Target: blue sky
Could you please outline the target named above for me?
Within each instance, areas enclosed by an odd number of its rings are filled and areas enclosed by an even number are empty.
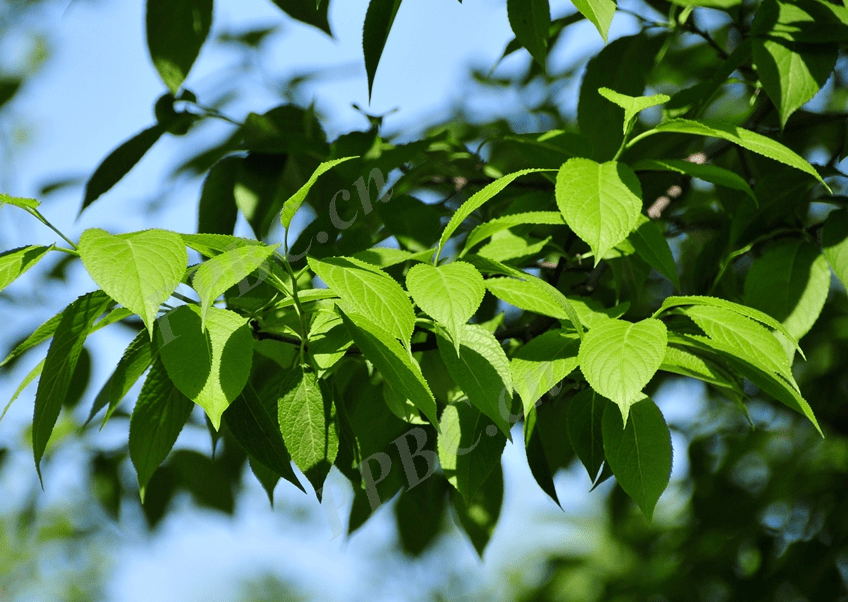
[[[445,582],[446,574],[462,575],[468,587],[485,589],[506,583],[506,574],[534,580],[534,559],[549,549],[598,544],[578,534],[568,517],[591,520],[605,491],[585,495],[590,483],[579,466],[556,479],[567,513],[562,513],[532,480],[520,445],[508,445],[504,458],[506,494],[502,518],[483,564],[456,528],[417,565],[388,556],[395,539],[391,509],[384,507],[352,539],[334,538],[325,512],[314,499],[283,483],[277,489],[277,510],[271,510],[259,485],[251,481],[232,520],[182,504],[154,537],[147,537],[137,528],[141,518],[130,511],[116,534],[125,543],[114,553],[115,571],[108,588],[110,602],[231,600],[235,581],[253,571],[270,571],[289,578],[327,600],[396,600]],[[511,37],[504,0],[406,0],[400,10],[379,69],[369,106],[361,55],[361,28],[367,4],[366,0],[334,0],[330,19],[336,39],[289,20],[268,0],[218,0],[212,33],[282,23],[282,29],[265,52],[262,68],[246,76],[273,81],[305,66],[326,68],[328,77],[308,90],[327,120],[330,137],[367,125],[351,106],[354,102],[377,114],[399,109],[385,119],[388,131],[404,131],[443,113],[464,94],[468,64],[492,66]],[[36,196],[40,186],[57,178],[87,176],[116,145],[153,123],[152,104],[165,91],[148,58],[144,38],[144,9],[142,0],[96,1],[48,8],[38,23],[53,34],[55,55],[9,109],[34,133],[31,143],[15,154],[1,186],[18,196]],[[184,182],[164,194],[155,213],[142,210],[163,192],[161,184],[184,148],[179,140],[165,138],[133,172],[77,220],[81,187],[45,198],[44,214],[74,239],[87,227],[101,227],[117,232],[156,227],[192,232],[200,181]],[[8,326],[4,339],[22,335],[94,285],[79,266],[70,272],[71,282],[38,291],[28,310],[0,305],[0,317]],[[81,485],[80,448],[71,446],[46,468],[44,500],[60,500]],[[0,212],[0,238],[7,247],[54,241],[55,234],[6,206]],[[233,55],[213,45],[204,49],[186,84],[202,99],[216,91],[221,65]],[[592,26],[585,22],[575,25],[551,59],[551,67],[597,51],[602,41]],[[90,394],[106,379],[127,335],[103,332],[93,340],[94,369]],[[24,500],[36,483],[30,456],[24,452],[13,459],[6,503]],[[0,426],[0,444],[16,440],[31,416],[34,386],[22,395]],[[280,102],[273,94],[259,92],[227,109],[237,120],[250,111],[261,112]],[[31,357],[0,383],[0,403],[9,398],[20,380],[39,358]],[[338,474],[331,474],[333,495],[344,518],[351,490]],[[97,444],[116,446],[127,433],[124,425],[94,435]],[[177,445],[208,450],[205,433],[187,432]],[[620,13],[612,25],[612,38],[632,30],[633,22]],[[495,111],[505,99],[491,98],[476,101],[480,110]],[[551,2],[554,17],[573,11],[568,1]],[[504,70],[529,58],[522,51],[501,65]],[[700,390],[681,384],[684,395],[697,399]],[[490,591],[491,600],[509,599],[508,591]],[[26,283],[17,283],[13,290],[31,292]],[[672,406],[658,398],[664,410]]]

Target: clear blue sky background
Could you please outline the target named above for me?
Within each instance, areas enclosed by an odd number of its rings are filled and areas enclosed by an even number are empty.
[[[597,549],[604,544],[599,529],[576,529],[596,519],[605,489],[587,496],[589,481],[580,466],[556,479],[565,514],[544,495],[529,475],[519,434],[504,455],[506,494],[502,517],[483,564],[456,528],[421,560],[411,563],[391,554],[395,541],[392,511],[384,506],[352,539],[335,538],[324,507],[285,483],[278,486],[276,510],[269,509],[263,490],[250,478],[233,520],[182,503],[153,538],[144,535],[139,514],[125,505],[126,517],[113,530],[120,545],[110,553],[115,569],[108,586],[108,601],[213,602],[233,599],[237,580],[263,571],[278,574],[327,600],[412,600],[415,593],[445,588],[450,578],[461,578],[451,591],[490,589],[489,599],[509,599],[508,576],[531,581],[540,577],[535,560],[553,549]],[[406,0],[401,8],[379,69],[369,106],[361,54],[361,31],[367,0],[334,0],[330,19],[336,39],[290,20],[267,0],[217,0],[212,34],[282,23],[282,29],[263,53],[262,67],[245,76],[244,86],[289,76],[307,67],[326,67],[327,78],[316,82],[307,90],[327,119],[329,137],[367,125],[350,104],[355,102],[377,115],[398,108],[385,121],[388,131],[405,131],[448,111],[467,91],[467,66],[493,66],[511,36],[503,0]],[[7,111],[0,135],[12,137],[11,125],[22,120],[34,136],[2,169],[1,190],[20,196],[35,196],[46,182],[67,177],[86,177],[117,144],[153,123],[152,104],[164,90],[146,54],[143,0],[94,1],[43,10],[36,25],[53,34],[55,55]],[[186,141],[164,138],[130,175],[76,220],[82,192],[79,187],[45,198],[44,214],[74,239],[89,226],[124,232],[157,226],[187,233],[194,230],[199,181],[162,186]],[[11,290],[31,296],[26,310],[0,302],[5,341],[24,334],[94,285],[79,266],[70,271],[70,284],[54,285],[33,293],[26,281]],[[83,497],[80,446],[69,445],[47,466],[42,504]],[[55,234],[10,207],[0,209],[0,241],[7,247],[55,241]],[[186,84],[203,100],[216,92],[223,64],[234,59],[231,51],[211,44],[204,49]],[[5,471],[0,510],[22,502],[37,486],[30,453],[20,452]],[[577,23],[551,57],[551,69],[596,52],[603,43],[591,24]],[[92,394],[107,377],[128,336],[106,330],[94,337]],[[15,442],[32,415],[33,386],[23,394],[0,426],[0,445]],[[681,383],[679,391],[669,391],[657,400],[672,422],[677,405],[668,402],[682,393],[693,405],[677,416],[681,421],[697,410],[700,389]],[[249,111],[262,112],[280,101],[264,91],[241,100],[226,111],[239,120]],[[40,358],[31,357],[0,383],[0,404],[4,404],[25,374]],[[331,473],[333,497],[345,522],[351,489],[338,474]],[[123,423],[93,436],[97,445],[118,446],[127,433]],[[490,114],[521,97],[475,99],[471,106]],[[187,431],[177,445],[209,451],[206,433]],[[613,22],[612,38],[631,32],[635,23],[620,13]],[[552,1],[554,18],[573,11],[569,1]],[[667,493],[657,509],[657,520],[674,509]],[[506,70],[530,58],[520,51],[501,66]],[[201,141],[227,129],[215,125],[196,137]],[[675,476],[685,471],[685,461],[675,460]],[[152,203],[159,208],[154,213],[143,210]],[[684,441],[675,439],[675,448],[684,449]],[[576,106],[576,93],[565,104]]]

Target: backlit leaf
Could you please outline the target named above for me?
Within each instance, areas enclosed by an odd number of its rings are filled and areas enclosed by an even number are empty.
[[[500,217],[479,225],[472,230],[467,239],[461,256],[465,254],[475,246],[486,239],[503,230],[519,225],[529,224],[550,225],[565,225],[561,212],[551,211],[534,211],[508,215]]]
[[[756,205],[758,201],[753,191],[745,180],[736,173],[718,166],[707,164],[701,164],[679,159],[665,159],[661,160],[641,160],[631,166],[635,172],[644,171],[669,171],[688,175],[719,186],[742,191],[752,199]]]
[[[52,247],[36,246],[33,245],[7,251],[0,254],[0,292],[4,289],[16,279],[40,261],[50,249]]]
[[[153,360],[153,344],[146,332],[141,331],[130,343],[122,355],[113,373],[103,386],[94,401],[87,422],[91,420],[99,410],[108,405],[107,411],[103,419],[101,426],[105,425],[120,402],[151,364]]]
[[[350,156],[323,162],[317,167],[305,184],[284,203],[281,214],[281,222],[283,227],[288,231],[292,219],[297,211],[303,203],[307,195],[320,176],[339,164],[358,157]]]
[[[540,335],[521,347],[513,356],[510,362],[510,369],[514,386],[523,403],[525,417],[529,414],[530,410],[545,393],[553,388],[576,368],[578,364],[577,358],[580,340],[575,334],[559,330],[550,330]]]
[[[606,44],[608,36],[608,31],[615,13],[616,5],[613,0],[572,0],[572,2],[579,12],[594,24]]]

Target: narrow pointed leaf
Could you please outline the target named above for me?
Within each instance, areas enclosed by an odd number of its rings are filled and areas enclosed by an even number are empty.
[[[593,389],[616,404],[620,409],[622,418],[626,422],[630,406],[642,398],[642,391],[660,366],[664,357],[667,341],[666,327],[661,321],[649,318],[633,324],[622,320],[609,320],[596,326],[587,333],[581,345],[578,357],[581,371]]]
[[[159,306],[169,298],[179,284],[185,272],[187,261],[185,245],[178,234],[164,230],[150,230],[134,233],[114,236],[101,229],[88,229],[81,235],[79,246],[80,255],[86,269],[96,283],[117,302],[140,316],[152,339],[154,322]]]
[[[26,388],[31,383],[42,374],[45,363],[46,360],[42,360],[25,376],[4,408],[2,413],[0,413],[0,422],[8,411],[13,403]]]
[[[272,0],[272,2],[291,17],[309,25],[316,27],[328,35],[332,36],[328,20],[328,15],[329,1],[321,2],[315,2],[300,0]]]
[[[598,91],[600,95],[624,109],[623,134],[626,136],[630,130],[639,112],[648,108],[669,102],[670,97],[664,94],[659,94],[651,96],[641,96],[635,97],[620,93],[605,87],[601,87]]]
[[[121,180],[142,158],[166,131],[164,127],[158,124],[141,132],[112,151],[97,168],[87,182],[83,201],[80,213]]]
[[[568,413],[568,435],[575,452],[587,471],[590,480],[594,483],[605,459],[602,423],[605,408],[608,404],[608,400],[590,388],[582,391],[570,399]]]
[[[647,519],[651,521],[656,504],[669,482],[672,466],[672,449],[670,432],[661,411],[649,398],[645,397],[631,407],[631,415],[626,425],[622,421],[620,413],[609,404],[604,412],[602,426],[605,457],[620,486],[638,505]]]
[[[582,324],[576,311],[569,300],[556,288],[540,279],[521,273],[524,279],[510,278],[491,278],[485,281],[486,287],[492,294],[517,308],[562,320],[569,320],[577,331],[579,336],[583,335]]]
[[[437,267],[427,264],[417,264],[407,273],[406,280],[407,287],[417,305],[446,329],[454,342],[458,353],[462,328],[478,309],[484,297],[486,288],[481,274],[471,265],[464,262],[457,261]]]
[[[370,0],[366,14],[363,31],[363,50],[368,81],[369,100],[373,89],[374,78],[386,43],[398,10],[401,4],[401,0]]]
[[[367,316],[362,316],[354,313],[348,314],[342,313],[342,318],[356,345],[380,372],[395,393],[411,401],[434,424],[438,424],[437,409],[434,397],[418,365],[406,350],[402,348],[393,336],[369,320]]]
[[[634,228],[642,207],[641,186],[633,171],[624,164],[613,161],[601,164],[588,159],[574,158],[567,161],[558,171],[555,190],[557,204],[570,228],[593,249],[596,264],[603,258],[606,252],[626,238]]]
[[[336,422],[331,399],[326,394],[314,372],[299,366],[289,371],[281,387],[278,403],[278,416],[280,428],[287,447],[294,461],[316,490],[320,490],[338,452],[339,441]]]
[[[153,474],[171,450],[194,407],[193,403],[180,392],[170,379],[160,359],[156,358],[143,386],[130,421],[129,436],[129,455],[136,470],[142,503],[145,498],[146,488]]]
[[[263,246],[245,246],[227,251],[202,263],[194,274],[192,281],[192,286],[198,293],[202,304],[201,315],[204,323],[209,309],[218,297],[228,289],[243,281],[246,277],[263,266],[279,245]]]
[[[678,291],[680,289],[680,284],[677,272],[677,266],[667,241],[661,230],[659,225],[641,214],[638,215],[635,230],[629,235],[627,240],[631,243],[639,256],[652,267],[668,278]]]
[[[32,440],[35,462],[40,477],[40,462],[62,407],[66,401],[72,378],[87,335],[95,320],[115,303],[103,291],[96,291],[78,298],[65,309],[48,351],[36,394],[32,433]]]
[[[195,61],[208,35],[212,22],[213,0],[147,0],[146,13],[146,31],[147,43],[151,59],[162,80],[173,94],[177,93]]]
[[[103,386],[95,399],[88,417],[86,424],[104,407],[109,406],[101,424],[101,428],[105,425],[120,402],[151,364],[153,360],[153,345],[146,332],[142,331],[129,343],[112,374]]]
[[[52,247],[38,246],[33,245],[10,250],[0,254],[0,292],[4,289],[16,279],[40,261],[50,249]]]
[[[497,218],[479,225],[472,230],[465,242],[465,246],[461,255],[465,254],[478,244],[497,233],[514,226],[527,224],[550,225],[566,225],[560,212],[552,211],[534,211],[514,214]]]
[[[328,285],[331,290],[342,298],[345,308],[362,315],[401,341],[405,346],[409,344],[414,326],[415,318],[413,307],[406,293],[394,279],[376,268],[366,269],[348,258],[336,257],[322,260],[308,258],[310,268]]]
[[[211,307],[207,315],[205,331],[201,326],[200,308],[193,305],[184,305],[168,313],[160,319],[156,338],[160,356],[171,380],[184,395],[202,407],[216,430],[220,427],[221,416],[228,406],[241,392],[247,382],[252,362],[254,339],[245,319],[231,311]]]
[[[235,157],[227,157],[218,162],[210,169],[204,182],[198,206],[198,222],[197,229],[198,233],[232,235],[236,224],[238,212],[234,192],[240,163],[240,159]]]
[[[460,350],[458,354],[453,345],[441,336],[437,336],[440,354],[451,377],[467,396],[471,404],[492,420],[500,431],[508,437],[512,425],[520,417],[512,414],[512,378],[508,359],[500,344],[492,334],[479,325],[468,324],[462,328],[460,342]]]
[[[591,22],[594,24],[606,44],[609,29],[616,10],[616,3],[612,0],[571,0],[577,10]]]
[[[344,162],[359,157],[353,156],[346,157],[332,160],[321,163],[315,170],[307,182],[284,203],[281,214],[281,225],[288,231],[293,217],[304,201],[307,195],[318,179],[322,175],[337,165]]]
[[[546,65],[548,36],[551,23],[550,9],[548,0],[507,0],[507,7],[508,18],[512,29],[519,43],[526,48],[539,65],[544,69]]]
[[[641,160],[631,166],[635,172],[644,171],[669,171],[684,174],[719,186],[742,191],[752,199],[756,206],[758,202],[756,196],[746,181],[736,173],[718,166],[707,164],[699,164],[684,160],[674,159],[665,159],[661,160]]]
[[[578,365],[577,356],[581,339],[574,334],[559,330],[551,330],[540,335],[521,347],[513,356],[510,362],[510,369],[514,386],[522,401],[525,417],[529,414],[530,410],[543,395],[571,373]]]
[[[220,234],[179,234],[186,246],[196,251],[207,258],[211,258],[228,251],[247,246],[260,246],[264,244],[261,241],[233,236]]]

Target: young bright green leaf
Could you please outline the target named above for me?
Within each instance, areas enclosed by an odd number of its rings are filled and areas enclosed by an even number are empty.
[[[393,336],[364,316],[354,313],[346,314],[342,311],[342,318],[356,345],[380,372],[391,388],[399,395],[411,401],[434,424],[438,424],[437,410],[434,397],[422,374],[419,366],[406,350],[402,348]]]
[[[842,43],[848,36],[848,4],[843,0],[843,6],[830,2],[818,0],[764,0],[758,7],[752,27],[752,35],[791,40],[799,43],[820,45],[832,42]]]
[[[587,328],[591,329],[600,323],[610,319],[614,319],[622,317],[628,310],[630,306],[630,302],[625,302],[614,307],[610,308],[605,307],[602,303],[596,300],[586,297],[569,296],[567,299],[577,314],[581,323]]]
[[[550,330],[538,336],[520,348],[513,356],[510,363],[510,369],[514,386],[523,403],[525,417],[529,414],[530,410],[542,395],[554,387],[578,366],[577,358],[580,340],[576,335],[562,330]]]
[[[206,314],[217,298],[230,288],[243,281],[248,275],[261,268],[279,245],[268,246],[245,246],[227,251],[202,263],[193,276],[192,285],[200,297],[202,306],[201,313],[202,320],[205,326]]]
[[[36,467],[40,478],[40,461],[43,455],[61,409],[67,398],[70,385],[86,338],[95,320],[115,303],[102,291],[96,291],[80,297],[69,305],[62,313],[62,317],[47,353],[43,370],[36,393],[32,433],[32,442]]]
[[[557,289],[545,281],[517,270],[512,273],[522,278],[490,278],[485,281],[486,286],[492,294],[517,308],[562,320],[569,320],[577,331],[579,336],[583,337],[583,327],[576,311],[569,300]]]
[[[525,169],[503,176],[489,184],[466,200],[453,215],[444,230],[440,238],[438,250],[440,254],[447,241],[466,218],[488,201],[494,197],[513,181],[519,177],[531,173],[555,171],[548,169]]]
[[[649,159],[639,161],[631,166],[634,172],[645,171],[669,171],[684,174],[720,186],[742,191],[752,199],[755,205],[759,204],[753,191],[745,180],[734,172],[711,164],[699,164],[684,160],[674,159],[655,160]]]
[[[618,412],[608,405],[603,415],[602,426],[604,451],[606,460],[620,486],[638,505],[647,519],[651,520],[656,504],[669,482],[672,466],[672,449],[670,432],[661,412],[654,402],[645,396],[632,406],[630,419],[624,425]]]
[[[50,249],[52,247],[38,246],[33,245],[10,250],[0,254],[0,292],[4,289],[16,279],[40,261]]]
[[[570,228],[591,247],[597,264],[607,251],[625,239],[634,228],[642,207],[641,186],[638,179],[631,169],[624,164],[612,161],[601,164],[588,159],[576,158],[565,162],[557,174],[555,193],[557,204]]]
[[[335,461],[339,445],[338,427],[332,402],[313,371],[302,366],[297,366],[289,371],[280,389],[278,404],[278,416],[281,433],[293,460],[317,491],[321,489],[327,474]]]
[[[796,340],[800,340],[812,327],[820,315],[829,292],[831,276],[826,259],[814,244],[800,240],[795,240],[775,247],[754,262],[745,280],[744,297],[745,304],[763,311],[781,322]],[[777,333],[778,338],[791,362],[795,355],[794,343]]]
[[[669,132],[696,135],[724,139],[756,153],[802,171],[811,175],[824,185],[830,193],[830,189],[813,166],[802,157],[787,147],[772,139],[738,126],[710,120],[703,120],[673,119],[658,125],[654,128],[634,138],[629,142],[628,146],[649,135],[657,133]]]
[[[324,162],[319,165],[312,174],[307,182],[284,203],[281,214],[281,225],[288,231],[292,219],[297,211],[301,206],[310,190],[317,181],[319,177],[337,165],[351,159],[357,158],[355,155],[337,159]]]
[[[372,266],[365,270],[349,258],[336,257],[319,260],[309,257],[308,261],[310,268],[328,285],[331,290],[342,298],[345,308],[362,315],[385,330],[408,347],[414,327],[415,317],[413,307],[406,293],[394,279]]]
[[[46,360],[42,360],[25,376],[4,408],[2,413],[0,413],[0,421],[1,421],[13,403],[26,388],[31,383],[42,374],[45,363]]]
[[[156,470],[171,450],[188,418],[194,406],[191,401],[182,394],[170,379],[166,370],[159,358],[154,358],[152,367],[144,383],[130,421],[129,434],[129,454],[137,473],[141,499],[144,503],[147,484]]]
[[[499,464],[506,442],[504,435],[498,431],[482,413],[465,401],[460,401],[447,406],[442,414],[438,442],[439,461],[446,477],[467,503],[471,501],[493,470]]]
[[[481,559],[497,525],[502,505],[504,492],[503,471],[499,463],[491,472],[490,477],[486,479],[477,494],[470,503],[466,502],[461,495],[451,495],[451,499],[455,509],[457,522],[468,537]]]
[[[219,429],[221,416],[228,406],[241,392],[247,382],[252,362],[254,339],[245,319],[234,312],[212,307],[207,312],[205,330],[201,325],[201,309],[195,305],[183,305],[169,312],[160,319],[156,338],[160,356],[171,380],[180,391],[203,408],[215,429]]]
[[[515,262],[524,261],[535,255],[542,254],[550,242],[551,236],[541,240],[526,236],[518,235],[509,230],[504,230],[493,235],[491,240],[478,251],[478,255],[502,262],[510,261]]]
[[[261,241],[233,236],[220,234],[179,234],[185,245],[206,257],[211,258],[227,251],[248,246],[259,246],[264,244]]]
[[[775,335],[753,320],[729,309],[702,305],[687,307],[684,311],[705,333],[711,340],[720,345],[722,350],[727,350],[767,372],[778,373],[797,389],[788,359]]]
[[[211,27],[213,8],[213,0],[147,0],[146,15],[146,33],[148,47],[152,61],[162,80],[172,93],[176,95],[197,57]]]
[[[790,39],[781,40],[755,37],[752,43],[752,55],[757,74],[767,94],[779,111],[781,128],[785,127],[787,121],[792,114],[815,96],[827,80],[834,68],[838,53],[838,47],[836,43],[831,44],[801,45]]]
[[[835,274],[845,287],[848,288],[848,210],[842,209],[831,213],[827,216],[822,229],[822,245],[824,254]]]
[[[120,402],[151,364],[153,360],[153,345],[146,331],[142,331],[128,344],[113,373],[103,386],[94,401],[86,423],[90,421],[99,410],[108,405],[108,409],[101,424],[101,428],[105,425]]]
[[[401,4],[401,0],[370,0],[366,14],[363,31],[363,50],[368,81],[369,100],[373,89],[373,83],[380,60],[398,10]]]
[[[595,391],[614,402],[620,409],[623,420],[627,421],[629,408],[642,397],[642,390],[648,383],[660,366],[664,358],[667,341],[667,332],[664,322],[649,318],[633,324],[622,320],[609,320],[591,329],[583,339],[578,356],[580,368],[584,376]]]
[[[346,350],[353,344],[353,340],[347,330],[337,309],[333,306],[332,310],[320,310],[315,313],[309,331],[309,353],[314,363],[319,370],[326,370],[330,368],[344,356]]]
[[[332,36],[328,20],[328,15],[329,1],[318,2],[299,0],[272,0],[272,2],[294,19],[313,26],[324,32],[328,35]]]
[[[626,137],[632,127],[639,112],[648,108],[669,102],[670,97],[664,94],[660,94],[649,96],[641,96],[635,97],[620,93],[605,87],[601,87],[598,91],[600,95],[624,109],[623,133]]]
[[[277,393],[267,394],[265,399],[261,398],[251,383],[249,382],[238,397],[230,405],[223,415],[224,421],[236,440],[245,450],[251,458],[272,472],[275,476],[283,478],[305,492],[291,465],[291,457],[281,434],[276,405],[278,398]]]
[[[546,65],[548,36],[551,23],[550,9],[548,0],[507,0],[507,11],[509,22],[518,42],[527,50],[540,66],[544,69]]]
[[[616,10],[616,3],[612,0],[571,0],[577,10],[591,22],[593,23],[602,37],[605,43],[607,42],[608,32]]]
[[[666,353],[660,368],[662,370],[694,378],[721,388],[732,391],[741,396],[744,391],[726,373],[715,364],[691,352],[672,346],[670,337]]]
[[[36,209],[40,204],[40,202],[32,198],[14,197],[4,193],[0,193],[0,205],[9,204],[16,206],[22,209]]]
[[[763,312],[753,308],[715,297],[694,296],[672,296],[665,299],[660,308],[651,316],[655,318],[668,309],[673,307],[691,305],[723,308],[732,311],[756,321],[778,331],[792,341],[798,351],[804,357],[803,352],[785,326],[767,314]]]
[[[468,397],[472,405],[492,420],[497,427],[508,437],[511,426],[520,416],[512,414],[513,398],[512,394],[513,388],[509,361],[500,344],[494,336],[479,325],[467,324],[461,329],[459,354],[445,337],[437,336],[440,354],[452,379]]]
[[[459,256],[463,256],[479,243],[499,232],[517,225],[533,224],[544,225],[565,225],[561,212],[551,211],[533,211],[503,216],[481,224],[473,229],[465,241],[464,249]]]
[[[605,459],[602,428],[602,420],[605,408],[608,402],[605,398],[589,387],[571,398],[568,408],[568,435],[574,450],[579,459],[586,469],[590,480],[594,483]]]
[[[164,127],[158,124],[141,132],[123,143],[109,154],[98,167],[86,183],[84,198],[80,213],[103,194],[109,190],[123,178],[142,158],[166,131]]]
[[[82,233],[79,244],[79,252],[84,265],[94,281],[112,298],[141,317],[152,339],[154,322],[159,306],[169,298],[179,284],[185,272],[187,261],[185,245],[178,234],[164,230],[151,230],[114,236],[101,229],[89,229]]]
[[[627,239],[633,246],[637,254],[651,266],[669,279],[678,291],[680,289],[680,284],[677,272],[677,266],[667,241],[658,224],[652,221],[640,213],[637,217],[636,227]]]
[[[445,328],[450,335],[458,353],[462,328],[478,309],[484,297],[486,288],[481,274],[470,264],[459,261],[437,267],[427,264],[419,264],[410,269],[406,277],[407,288],[416,304]]]

